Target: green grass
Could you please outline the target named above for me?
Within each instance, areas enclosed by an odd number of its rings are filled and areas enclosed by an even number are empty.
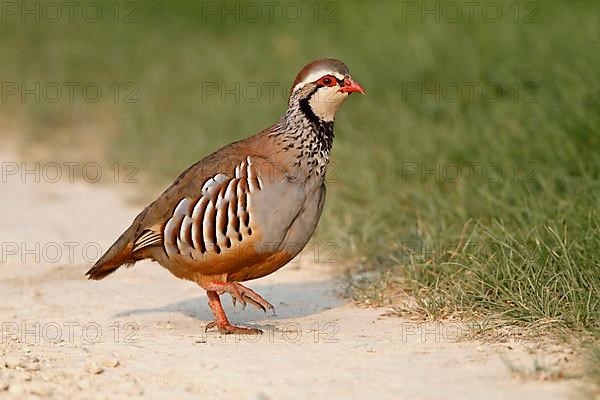
[[[403,292],[414,296],[417,306],[407,311],[431,318],[459,315],[470,318],[491,318],[505,323],[554,328],[597,337],[600,326],[600,66],[600,7],[594,0],[540,2],[535,23],[523,23],[526,1],[516,24],[510,7],[514,0],[498,1],[504,16],[498,23],[487,23],[478,12],[471,23],[465,15],[459,23],[425,21],[402,13],[402,2],[340,1],[335,23],[315,23],[308,4],[303,5],[304,18],[293,24],[276,14],[273,24],[264,18],[258,23],[221,23],[218,17],[203,18],[200,2],[141,2],[136,24],[114,24],[107,18],[98,23],[23,24],[14,22],[0,24],[3,60],[0,73],[4,82],[98,82],[106,92],[100,103],[7,101],[0,111],[1,118],[16,120],[23,130],[37,140],[54,142],[59,134],[84,144],[91,140],[107,143],[110,159],[136,162],[144,175],[153,177],[156,186],[166,184],[191,163],[224,144],[260,131],[285,111],[284,86],[278,86],[272,100],[265,94],[257,101],[204,95],[207,83],[229,87],[256,82],[266,90],[265,82],[290,83],[300,66],[317,57],[338,57],[348,64],[355,78],[368,90],[368,96],[350,98],[338,118],[327,202],[316,240],[321,243],[335,242],[351,272],[350,286],[355,299],[394,304],[398,313],[408,312],[397,303]],[[107,91],[112,82],[135,82],[138,103],[113,102]],[[434,89],[438,83],[441,98],[408,94],[407,89],[424,84]],[[483,96],[479,88],[491,84],[503,93],[497,102]],[[490,166],[503,174],[490,180],[483,168]],[[458,83],[464,93],[456,102],[450,89]],[[469,81],[480,85],[471,99],[466,92]],[[463,174],[454,180],[453,167],[460,166]],[[478,163],[473,175],[467,174],[469,163]],[[437,166],[439,173],[425,173]],[[101,2],[107,10],[113,2]]]

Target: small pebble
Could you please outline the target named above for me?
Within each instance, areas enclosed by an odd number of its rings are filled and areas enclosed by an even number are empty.
[[[80,380],[77,382],[77,386],[82,390],[86,390],[90,388],[90,384],[88,381],[84,380]]]
[[[99,374],[103,372],[105,370],[99,366],[96,362],[92,360],[88,360],[86,363],[85,368],[86,371],[93,374]]]
[[[25,365],[25,369],[29,371],[39,371],[40,369],[40,364],[38,360],[32,360]]]
[[[0,378],[0,392],[5,391],[9,388],[10,385],[9,382]]]
[[[4,362],[6,367],[10,369],[16,369],[16,368],[21,366],[21,358],[13,355],[10,355],[5,358]]]
[[[120,365],[120,364],[119,360],[115,358],[110,358],[112,359],[106,359],[102,361],[102,365],[108,368],[114,368]]]

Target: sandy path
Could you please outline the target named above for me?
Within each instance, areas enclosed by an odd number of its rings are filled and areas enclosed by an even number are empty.
[[[254,309],[234,310],[228,298],[224,302],[233,321],[260,326],[267,332],[261,337],[222,336],[213,332],[204,335],[203,328],[211,316],[204,293],[193,284],[175,279],[156,264],[141,263],[129,270],[122,270],[103,282],[87,282],[82,275],[90,265],[85,258],[94,258],[98,247],[104,250],[134,217],[138,209],[129,206],[117,192],[125,190],[124,186],[61,181],[54,183],[5,176],[1,183],[0,236],[2,243],[0,258],[1,327],[0,346],[0,397],[108,398],[130,397],[225,398],[258,399],[324,397],[330,394],[336,398],[433,399],[565,399],[572,393],[572,382],[525,381],[512,376],[503,359],[531,368],[534,356],[528,353],[525,345],[515,342],[495,345],[454,341],[458,326],[433,324],[423,326],[396,318],[383,317],[384,309],[360,309],[337,296],[341,286],[335,278],[334,265],[316,265],[308,256],[270,276],[249,284],[277,306],[277,317],[267,317]],[[0,152],[0,160],[4,163],[16,161],[12,155]]]

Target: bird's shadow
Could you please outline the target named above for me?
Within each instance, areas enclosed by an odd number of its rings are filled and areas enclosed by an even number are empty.
[[[347,302],[341,295],[342,291],[338,282],[331,281],[321,282],[286,283],[269,285],[253,285],[252,288],[275,306],[276,316],[269,315],[269,319],[282,320],[296,318],[316,314],[341,305]],[[158,307],[151,307],[126,310],[117,314],[112,318],[121,318],[134,315],[158,313],[180,313],[188,317],[203,321],[212,321],[214,317],[207,304],[207,297],[205,295]],[[242,313],[240,303],[234,308],[229,294],[223,294],[221,298],[223,306],[227,315],[236,322],[245,323],[258,320],[265,320],[265,314],[249,304]]]

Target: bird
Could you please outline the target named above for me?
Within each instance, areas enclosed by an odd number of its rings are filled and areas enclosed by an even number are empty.
[[[132,223],[85,274],[90,280],[101,280],[123,266],[130,267],[138,261],[148,259],[157,262],[178,278],[194,282],[206,291],[214,320],[206,325],[205,332],[216,327],[221,334],[262,334],[261,329],[230,324],[222,306],[220,296],[226,293],[231,295],[234,306],[250,304],[264,311],[276,312],[274,307],[256,292],[240,283],[260,278],[274,272],[292,260],[305,247],[315,230],[321,215],[326,194],[325,177],[334,138],[334,122],[336,114],[347,98],[354,93],[366,94],[365,89],[352,78],[346,65],[339,59],[326,58],[313,61],[303,67],[297,75],[290,90],[287,111],[274,124],[255,135],[222,147],[189,167],[161,194],[135,217]]]

